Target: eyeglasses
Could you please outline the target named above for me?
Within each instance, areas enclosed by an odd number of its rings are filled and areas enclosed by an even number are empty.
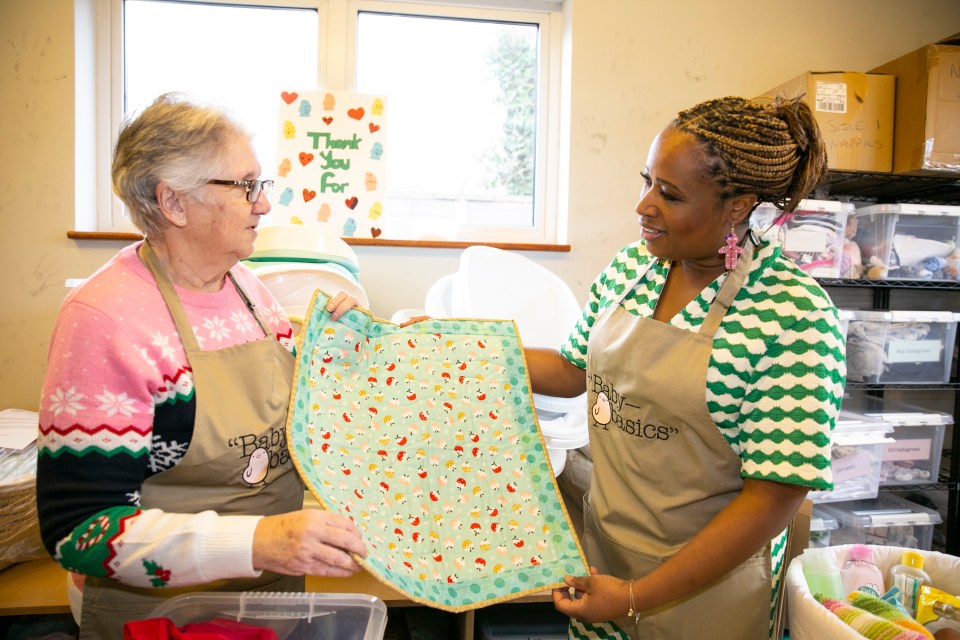
[[[261,179],[236,181],[230,180],[210,179],[206,183],[231,186],[240,186],[245,188],[247,201],[251,203],[256,203],[263,192],[269,198],[272,192],[274,181]]]

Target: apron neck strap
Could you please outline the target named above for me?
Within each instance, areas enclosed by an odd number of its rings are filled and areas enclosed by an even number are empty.
[[[155,278],[158,288],[168,307],[186,351],[199,351],[199,345],[173,284],[148,240],[144,240],[139,247],[138,253]],[[232,273],[228,271],[227,276],[267,337],[272,335],[269,328],[246,293],[235,279]]]
[[[728,273],[716,296],[700,329],[700,333],[704,335],[713,336],[743,285],[749,272],[754,256],[755,250],[758,244],[754,237],[752,232],[748,232],[745,239],[745,249],[738,259],[736,268]]]

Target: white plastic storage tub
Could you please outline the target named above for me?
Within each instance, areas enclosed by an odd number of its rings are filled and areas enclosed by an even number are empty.
[[[876,384],[915,383],[943,384],[949,381],[957,324],[960,314],[947,311],[858,311],[849,320],[846,337],[847,380]]]
[[[856,413],[883,420],[893,427],[889,436],[894,441],[885,447],[880,473],[880,486],[916,485],[934,483],[938,481],[946,428],[954,423],[953,417],[949,414],[920,407],[885,398],[859,394],[844,399],[843,407]]]
[[[285,640],[378,640],[384,637],[387,617],[386,606],[379,598],[363,594],[221,592],[217,593],[196,593],[177,596],[161,604],[151,613],[150,618],[168,618],[179,628],[191,623],[207,622],[214,619],[224,619],[257,627],[268,628]]]
[[[809,498],[815,503],[820,503],[873,498],[878,494],[880,472],[884,448],[893,441],[888,436],[892,429],[890,424],[880,419],[841,410],[836,426],[831,436],[831,459],[834,488],[830,491],[810,491]]]
[[[860,250],[868,278],[877,279],[942,280],[957,280],[960,267],[960,253],[957,248],[960,237],[960,207],[944,205],[904,204],[880,204],[857,208],[854,217],[857,228],[855,240]]]
[[[810,521],[809,547],[814,548],[821,548],[830,546],[831,542],[831,533],[839,527],[836,518],[825,512],[821,508],[815,506],[812,510]]]
[[[789,636],[791,640],[864,640],[861,635],[816,601],[808,588],[803,572],[804,556],[800,555],[792,560],[787,571],[785,581]],[[954,595],[960,593],[960,558],[936,552],[922,551],[924,558],[924,570],[929,573],[934,587]],[[873,559],[884,575],[885,580],[889,580],[889,569],[898,563],[905,548],[889,546],[875,546],[871,548]],[[839,567],[849,554],[850,545],[839,545],[825,550]],[[928,628],[932,629],[941,622],[930,623]]]
[[[859,500],[821,505],[823,511],[836,519],[840,527],[831,534],[831,543],[836,544],[852,544],[856,543],[887,546],[896,546],[926,550],[931,550],[934,527],[942,522],[939,512],[922,506],[888,492],[882,492],[873,500]]]
[[[845,264],[844,257],[845,234],[849,216],[855,212],[854,204],[835,201],[805,199],[800,202],[796,210],[790,213],[783,213],[771,205],[761,206],[751,215],[751,226],[766,235],[775,230],[779,234],[783,254],[812,276],[823,278],[845,278],[854,277],[851,272],[854,265]]]

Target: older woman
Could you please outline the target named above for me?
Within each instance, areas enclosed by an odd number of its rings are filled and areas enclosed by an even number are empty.
[[[360,569],[351,554],[366,554],[360,534],[349,520],[318,509],[303,509],[304,490],[287,450],[284,430],[294,364],[292,327],[277,302],[241,261],[252,253],[261,216],[269,212],[270,181],[259,178],[261,169],[247,133],[224,113],[168,93],[122,126],[113,161],[113,186],[146,239],[125,248],[66,298],[54,328],[41,400],[37,498],[43,543],[64,568],[85,575],[80,638],[121,638],[123,622],[146,617],[162,599],[189,590],[242,590],[303,591],[303,575],[348,576]],[[356,302],[341,293],[326,308],[336,320]]]
[[[561,351],[529,350],[527,356],[534,392],[571,397],[588,390],[593,464],[590,491],[585,499],[584,548],[594,573],[567,579],[575,594],[558,589],[553,596],[557,609],[573,617],[570,637],[695,638],[750,640],[770,637],[784,549],[784,532],[809,490],[831,488],[829,441],[843,393],[845,362],[837,312],[823,289],[780,253],[777,244],[758,241],[748,229],[748,217],[760,202],[771,202],[789,212],[824,178],[826,152],[809,108],[797,99],[761,106],[736,97],[707,101],[681,113],[651,143],[637,208],[642,239],[622,249],[593,285],[585,312]]]

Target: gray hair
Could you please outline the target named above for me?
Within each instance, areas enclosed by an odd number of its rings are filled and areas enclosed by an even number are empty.
[[[175,191],[188,193],[205,184],[207,180],[221,174],[228,162],[226,154],[228,143],[238,136],[251,137],[241,124],[219,108],[202,104],[182,93],[165,93],[139,113],[126,116],[121,125],[112,163],[113,190],[129,209],[132,222],[148,238],[155,237],[169,224],[162,215],[156,197],[156,187],[162,180]]]

